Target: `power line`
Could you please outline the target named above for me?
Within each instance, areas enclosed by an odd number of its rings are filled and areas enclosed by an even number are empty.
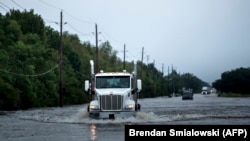
[[[22,74],[11,72],[1,69],[0,70],[2,72],[14,75],[26,77],[36,77],[45,75],[50,72],[53,71],[57,66],[58,68],[58,66],[61,62],[57,64],[54,66],[54,67],[47,71],[39,74],[31,75],[26,74]]]
[[[67,23],[71,28],[77,32],[82,36],[92,36],[92,34],[90,32],[89,34],[83,33],[78,30],[75,28],[69,23]]]
[[[114,38],[108,34],[107,33],[106,31],[105,33],[105,29],[104,31],[102,27],[101,30],[104,34],[105,34],[111,39],[116,42],[123,45],[125,43],[120,41],[119,41]]]
[[[96,24],[94,22],[86,21],[76,17],[70,14],[69,12],[65,11],[64,10],[65,13],[74,19],[75,19],[83,23],[92,25]]]
[[[4,4],[5,3],[0,2],[1,4],[9,9],[11,9],[11,8]]]
[[[58,24],[58,22],[56,21],[45,18],[42,18],[48,22],[46,23],[54,23]]]
[[[68,12],[64,10],[64,14],[65,13],[71,17],[83,23],[92,24],[93,26],[94,22],[86,21],[78,18],[74,16]],[[53,8],[58,9],[56,10],[61,10],[61,8],[55,6],[43,1],[44,0],[38,0],[40,1],[44,4]]]
[[[0,6],[0,7],[6,11],[7,12],[9,11],[2,6]]]
[[[21,5],[17,3],[13,0],[12,1],[12,2],[22,9],[24,10],[25,8],[21,6]]]
[[[104,34],[101,34],[102,37],[107,40],[109,39],[113,41],[122,45],[125,43],[123,42],[122,42],[116,39],[111,36],[101,27],[102,33]],[[83,23],[92,24],[94,24],[94,22],[86,21],[79,18],[73,15],[66,11],[63,12],[65,13],[70,17]],[[88,36],[92,35],[90,34],[83,33],[73,26],[71,25],[73,24],[68,24],[69,26],[70,27],[78,33],[79,33],[78,36],[80,35],[81,36]],[[53,8],[57,10],[61,10],[62,9],[58,7],[47,2],[43,0],[38,0],[45,5],[46,5]],[[56,22],[55,21],[51,20],[45,18],[44,20],[45,20],[49,23],[55,23],[60,24]],[[17,3],[13,0],[12,0],[13,2],[14,3],[23,9],[25,8],[23,7],[19,4]],[[132,54],[133,58],[137,58],[133,55]]]
[[[63,10],[65,14],[72,18],[86,24],[89,24],[94,25],[94,22],[92,22],[86,21],[76,17],[77,16],[74,16],[68,12],[64,10]],[[82,36],[91,36],[91,33],[87,34],[80,31],[71,24],[68,23],[69,27],[70,27],[77,32],[79,37]],[[63,9],[61,8],[60,8],[51,4],[48,3],[42,0],[39,0],[39,1],[48,6],[58,10]],[[54,23],[53,21],[49,20],[47,20],[51,22],[49,23]]]
[[[139,60],[139,57],[137,57],[141,54],[139,52],[138,55],[135,55],[130,52],[131,51],[126,51],[130,54],[131,57],[129,57],[133,59],[131,60]]]
[[[101,34],[102,37],[107,41],[109,40],[103,35],[105,34]]]
[[[64,14],[65,13],[72,18],[86,24],[94,24],[94,22],[86,21],[79,18],[75,16],[64,10]],[[116,42],[116,43],[123,44],[123,42],[117,40],[111,36],[106,32],[103,29],[102,27],[102,31],[105,33],[101,35],[107,40],[106,36],[107,37],[108,35],[108,38]],[[61,8],[58,7],[54,5],[50,4],[49,3],[44,1],[45,0],[38,0],[45,5],[46,5],[53,8],[61,11]],[[70,24],[69,25],[70,27],[77,32],[82,36],[90,36],[90,34],[85,34],[81,32]],[[13,0],[12,0],[14,4],[15,3],[18,6],[23,9],[25,9],[25,8],[21,6],[21,5],[17,3]],[[44,19],[46,20],[50,23],[57,23],[53,21],[54,20]]]
[[[45,2],[42,0],[38,0],[40,1],[44,4],[53,8],[58,9],[56,10],[61,10],[61,9],[55,6]]]

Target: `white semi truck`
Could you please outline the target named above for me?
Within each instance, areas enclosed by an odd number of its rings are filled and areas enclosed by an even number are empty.
[[[121,72],[107,72],[101,71],[95,74],[94,71],[94,64],[93,60],[90,60],[91,70],[91,80],[85,80],[85,91],[89,92],[92,98],[87,108],[88,113],[90,118],[103,119],[114,119],[117,117],[122,117],[122,118],[126,117],[135,116],[135,112],[140,111],[140,105],[137,100],[142,86],[141,80],[136,78],[137,73],[136,65],[134,62],[134,71],[131,73],[129,73],[124,70]]]
[[[210,87],[206,86],[203,86],[202,89],[201,93],[204,95],[209,94],[210,94]]]

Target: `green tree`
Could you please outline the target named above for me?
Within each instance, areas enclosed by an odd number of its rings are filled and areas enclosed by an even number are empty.
[[[218,91],[228,93],[233,92],[231,93],[245,94],[249,94],[250,92],[250,87],[249,89],[250,83],[250,68],[246,68],[240,67],[241,68],[237,68],[230,71],[226,71],[221,74],[221,79],[219,79],[212,83],[213,87],[215,87]]]

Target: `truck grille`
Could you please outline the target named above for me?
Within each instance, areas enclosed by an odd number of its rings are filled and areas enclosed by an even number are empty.
[[[113,110],[117,111],[122,109],[122,96],[120,95],[102,95],[104,96],[100,96],[101,106],[101,110]]]

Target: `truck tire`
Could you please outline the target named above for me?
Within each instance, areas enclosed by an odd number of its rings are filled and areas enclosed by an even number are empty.
[[[140,111],[141,106],[139,106],[141,105],[137,103],[135,107],[135,111]]]
[[[89,112],[89,104],[87,107],[87,112]]]

